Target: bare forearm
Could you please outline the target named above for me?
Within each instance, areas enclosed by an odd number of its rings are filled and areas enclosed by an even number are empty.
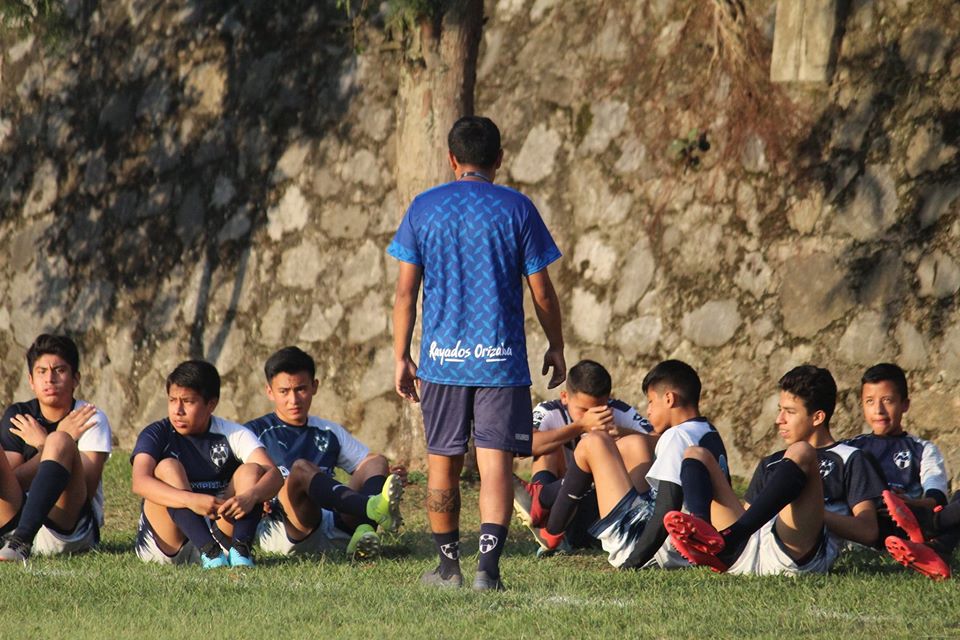
[[[875,514],[862,514],[858,516],[850,516],[824,511],[824,524],[830,532],[839,537],[868,546],[875,546],[879,533]]]
[[[191,508],[190,500],[193,493],[189,491],[178,489],[151,476],[138,478],[134,477],[132,485],[132,491],[146,500],[155,504],[162,506],[176,508]]]
[[[410,349],[416,318],[416,301],[411,299],[407,296],[402,297],[398,295],[393,312],[394,344],[394,353],[397,360],[405,359],[410,357]]]
[[[533,294],[533,299],[536,315],[548,341],[550,348],[555,349],[560,349],[564,346],[562,331],[562,321],[559,300],[552,284],[547,281],[548,285],[544,287],[542,291],[538,291]]]
[[[577,424],[572,424],[560,428],[546,431],[533,431],[532,454],[535,456],[541,456],[551,453],[582,434],[582,430]]]
[[[252,488],[257,502],[265,502],[275,497],[283,485],[283,478],[276,466],[265,466],[266,471]]]

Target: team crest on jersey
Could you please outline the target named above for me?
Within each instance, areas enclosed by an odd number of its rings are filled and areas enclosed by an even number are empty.
[[[911,452],[907,450],[897,452],[893,457],[893,460],[896,466],[900,469],[907,469],[910,465],[912,457]]]
[[[217,468],[221,468],[227,461],[228,457],[228,451],[226,442],[217,442],[212,444],[210,450],[210,459]]]
[[[819,467],[821,478],[825,478],[832,473],[835,467],[834,461],[827,459],[821,459],[819,465]]]
[[[532,418],[533,426],[536,430],[539,428],[543,420],[546,415],[546,411],[539,407],[534,409]]]
[[[494,549],[498,542],[498,538],[491,534],[481,534],[479,541],[479,549],[482,554],[488,553]]]

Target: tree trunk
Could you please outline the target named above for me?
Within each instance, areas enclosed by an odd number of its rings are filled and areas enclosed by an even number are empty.
[[[424,19],[412,35],[405,62],[401,69],[398,100],[397,185],[400,201],[405,205],[419,192],[452,178],[446,157],[447,147],[446,136],[453,123],[461,116],[473,114],[477,60],[483,20],[483,0],[442,0],[437,17]]]

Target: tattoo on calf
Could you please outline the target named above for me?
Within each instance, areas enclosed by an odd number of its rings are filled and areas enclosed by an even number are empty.
[[[426,508],[429,512],[438,513],[455,513],[460,511],[461,503],[461,498],[459,488],[445,489],[433,489],[427,488]]]

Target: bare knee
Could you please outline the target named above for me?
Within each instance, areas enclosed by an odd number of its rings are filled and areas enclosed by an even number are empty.
[[[47,435],[43,447],[42,460],[55,460],[59,462],[63,462],[68,460],[78,452],[77,444],[69,434],[65,432],[55,431]]]
[[[265,471],[259,464],[253,463],[244,463],[235,471],[232,480],[235,487],[238,491],[244,490],[251,487],[256,484],[258,480],[262,477]]]
[[[796,442],[788,446],[783,457],[791,460],[803,469],[808,470],[814,466],[819,467],[819,463],[816,450],[813,446],[806,442]]]
[[[287,484],[298,485],[303,485],[309,482],[312,478],[319,470],[315,465],[303,459],[297,459],[292,464],[290,470],[290,474],[287,480]]]
[[[186,477],[186,473],[182,464],[176,458],[167,458],[158,462],[154,470],[154,476],[159,480],[169,485],[183,489],[189,488],[185,485]]]
[[[368,478],[381,475],[388,475],[389,471],[389,464],[387,458],[381,454],[375,454],[365,459],[356,471]]]

